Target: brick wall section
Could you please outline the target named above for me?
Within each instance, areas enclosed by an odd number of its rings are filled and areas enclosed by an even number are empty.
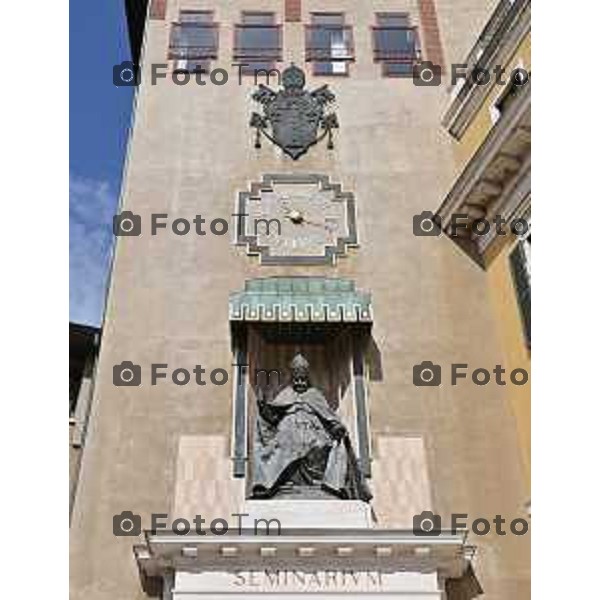
[[[164,20],[166,13],[166,8],[167,0],[151,0],[150,11],[150,19],[159,20]]]
[[[419,6],[423,51],[424,59],[432,62],[442,67],[442,71],[445,71],[445,65],[444,54],[441,42],[436,9],[435,0],[419,0]]]
[[[301,15],[302,11],[302,0],[285,0],[285,20],[288,22],[300,22],[302,17]]]

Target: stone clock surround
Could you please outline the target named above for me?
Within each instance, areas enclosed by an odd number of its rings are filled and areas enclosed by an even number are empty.
[[[338,257],[346,256],[350,247],[358,247],[358,240],[355,196],[350,192],[343,192],[340,184],[331,183],[327,175],[315,174],[265,174],[260,183],[252,183],[249,191],[240,192],[238,202],[238,213],[258,217],[250,211],[250,202],[261,202],[264,194],[276,194],[278,185],[289,186],[298,185],[299,189],[303,186],[314,186],[315,190],[312,194],[332,194],[330,205],[343,213],[341,218],[331,217],[339,224],[338,236],[323,243],[323,239],[315,238],[306,244],[306,253],[276,254],[277,250],[258,229],[255,222],[250,218],[237,218],[236,245],[245,246],[247,255],[259,255],[261,265],[295,265],[299,266],[322,265],[334,265]],[[303,225],[299,223],[292,234],[287,234],[282,227],[281,236],[290,238],[302,232]],[[310,199],[309,195],[301,196],[295,200],[300,204],[300,214]],[[261,213],[259,218],[267,220],[282,217],[281,213]],[[323,228],[328,217],[325,213],[323,224]],[[322,225],[313,222],[313,226]]]

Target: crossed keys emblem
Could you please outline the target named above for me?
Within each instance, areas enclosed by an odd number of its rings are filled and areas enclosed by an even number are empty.
[[[252,113],[250,126],[256,129],[255,148],[261,148],[261,136],[263,135],[273,143],[282,149],[287,155],[296,160],[324,138],[328,137],[328,149],[333,149],[333,130],[340,127],[335,113],[325,111],[335,101],[335,95],[324,85],[310,92],[305,89],[305,74],[300,68],[292,64],[282,74],[283,89],[276,92],[261,83],[251,98],[263,106],[263,114]]]

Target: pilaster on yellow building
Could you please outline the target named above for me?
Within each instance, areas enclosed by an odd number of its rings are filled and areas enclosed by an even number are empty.
[[[449,104],[441,121],[454,140],[456,179],[438,211],[444,232],[486,271],[489,283],[489,295],[496,319],[498,334],[503,344],[507,370],[524,367],[530,373],[531,323],[530,316],[531,246],[531,6],[528,0],[501,0],[463,64],[452,66],[453,80]],[[510,396],[525,472],[530,475],[530,442],[531,410],[530,389],[528,385],[512,387]]]

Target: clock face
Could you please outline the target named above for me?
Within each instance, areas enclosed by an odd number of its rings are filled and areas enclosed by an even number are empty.
[[[263,183],[252,187],[252,192],[240,194],[239,213],[246,215],[239,223],[236,243],[246,245],[248,254],[260,255],[261,264],[333,264],[338,256],[346,254],[348,246],[357,246],[355,205],[353,194],[342,193],[339,186],[329,184],[328,177],[313,175],[280,176],[266,176]]]

